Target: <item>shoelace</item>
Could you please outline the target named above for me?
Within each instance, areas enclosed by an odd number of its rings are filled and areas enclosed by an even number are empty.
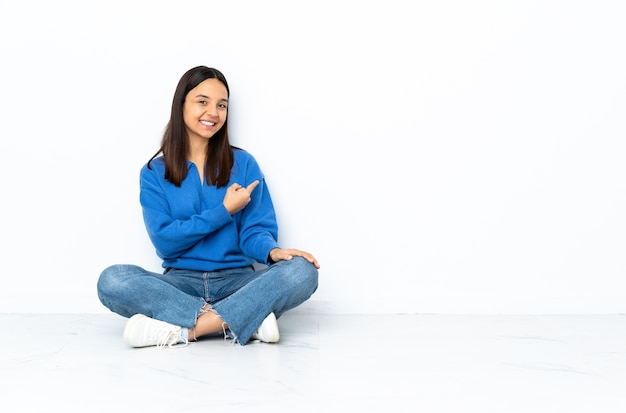
[[[157,343],[156,347],[160,349],[167,347],[172,348],[185,347],[189,344],[188,340],[178,334],[174,331],[170,331],[165,335],[164,335],[161,341]],[[181,343],[177,343],[182,339],[184,341]]]

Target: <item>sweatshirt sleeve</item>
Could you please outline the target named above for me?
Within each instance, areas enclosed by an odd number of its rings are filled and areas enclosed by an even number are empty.
[[[262,172],[254,159],[250,158],[248,162],[245,187],[258,178],[259,184],[251,194],[251,202],[241,211],[240,234],[240,247],[244,254],[254,259],[260,263],[269,264],[269,252],[274,248],[278,248],[278,229],[275,211],[268,187]]]
[[[221,202],[210,208],[202,210],[183,219],[176,219],[172,215],[166,191],[173,190],[174,186],[159,177],[157,169],[149,169],[145,165],[140,174],[140,200],[145,225],[149,236],[159,255],[163,258],[170,258],[179,256],[208,234],[217,230],[227,224],[232,222],[232,218]]]

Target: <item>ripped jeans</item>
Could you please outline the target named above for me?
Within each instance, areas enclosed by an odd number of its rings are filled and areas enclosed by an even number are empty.
[[[209,304],[228,326],[229,332],[235,342],[245,345],[268,314],[273,311],[278,319],[285,312],[303,303],[316,291],[318,284],[318,270],[303,257],[295,257],[288,261],[280,261],[266,268],[255,270],[254,266],[208,272],[173,269],[167,269],[163,274],[148,271],[138,266],[119,264],[108,267],[101,273],[97,285],[98,296],[102,304],[113,312],[128,318],[138,313],[185,328],[193,328],[204,304]]]

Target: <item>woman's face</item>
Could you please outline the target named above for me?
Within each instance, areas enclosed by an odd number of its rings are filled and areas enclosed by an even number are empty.
[[[209,139],[222,128],[226,121],[228,105],[228,93],[226,87],[217,79],[212,78],[205,80],[187,94],[183,107],[183,118],[188,135],[190,139]]]

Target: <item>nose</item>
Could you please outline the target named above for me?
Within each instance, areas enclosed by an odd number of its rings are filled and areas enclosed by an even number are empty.
[[[207,105],[206,113],[214,117],[218,117],[218,110],[216,106]]]

